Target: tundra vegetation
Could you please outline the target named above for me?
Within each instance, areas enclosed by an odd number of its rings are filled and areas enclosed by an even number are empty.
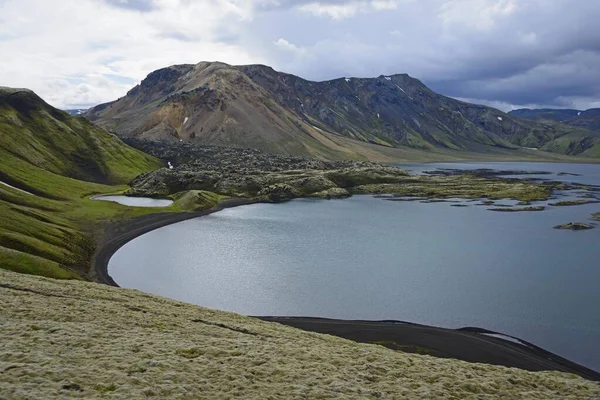
[[[88,399],[209,398],[230,399],[234,398],[257,399],[275,398],[306,399],[341,398],[345,399],[396,398],[447,399],[451,398],[502,399],[583,399],[600,397],[600,385],[577,376],[558,372],[530,372],[498,366],[470,363],[396,351],[374,344],[361,344],[331,336],[307,332],[235,314],[207,309],[135,291],[76,281],[59,281],[0,270],[0,319],[0,334],[3,339],[0,366],[3,373],[0,385],[2,396],[12,399],[38,398],[43,399],[83,398]]]
[[[397,196],[405,196],[444,199],[449,198],[495,199],[510,198],[526,202],[549,199],[553,189],[569,189],[567,184],[556,182],[540,182],[529,180],[506,179],[496,175],[464,172],[451,174],[411,175],[400,168],[367,162],[351,161],[324,161],[307,158],[265,154],[255,150],[193,145],[189,143],[165,142],[151,142],[129,139],[127,143],[159,158],[175,163],[175,169],[164,168],[141,175],[132,181],[128,194],[136,196],[165,197],[185,190],[205,190],[233,197],[255,198],[266,201],[282,201],[300,197],[316,197],[327,198],[348,196],[354,194],[393,194]]]

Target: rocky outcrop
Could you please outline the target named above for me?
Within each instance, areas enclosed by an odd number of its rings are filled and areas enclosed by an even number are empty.
[[[402,169],[373,163],[352,161],[325,161],[314,159],[267,154],[255,150],[193,145],[188,143],[179,143],[136,141],[130,141],[133,145],[166,160],[172,160],[173,169],[165,168],[139,176],[131,182],[131,189],[127,195],[138,196],[163,197],[180,192],[191,190],[204,190],[234,197],[254,198],[267,201],[278,202],[300,197],[323,197],[327,198],[348,196],[350,188],[370,183],[398,183],[408,174]]]
[[[132,181],[129,195],[140,196],[165,197],[177,193],[190,190],[202,190],[229,196],[276,202],[302,197],[312,197],[329,198],[346,197],[351,194],[380,194],[391,193],[401,196],[432,198],[512,198],[525,202],[547,199],[555,188],[566,188],[563,184],[556,182],[537,182],[508,179],[489,173],[484,174],[458,173],[435,175],[410,175],[400,168],[373,163],[350,161],[326,161],[297,157],[270,155],[253,150],[200,146],[187,143],[143,142],[134,145],[156,156],[173,160],[174,165],[172,169],[165,168],[140,176]]]

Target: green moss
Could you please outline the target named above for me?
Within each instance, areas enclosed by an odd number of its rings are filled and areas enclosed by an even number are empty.
[[[4,185],[0,186],[0,267],[19,272],[56,278],[79,279],[86,274],[88,262],[94,249],[93,236],[101,232],[100,222],[157,211],[152,209],[127,208],[114,203],[94,201],[88,199],[92,194],[125,191],[125,184],[139,174],[162,166],[162,162],[122,143],[118,138],[80,118],[73,118],[49,106],[34,95],[23,92],[23,103],[0,97],[0,181],[31,193],[27,194]]]
[[[209,209],[215,206],[227,197],[212,192],[197,190],[189,190],[191,191],[182,192],[175,194],[173,197],[175,201],[174,205],[179,209],[190,211],[197,211]]]
[[[399,182],[391,184],[367,184],[352,188],[351,193],[367,194],[371,193],[378,194],[385,194],[389,193],[401,196],[435,198],[467,198],[476,199],[480,198],[497,199],[509,198],[526,202],[548,199],[552,192],[552,186],[544,184],[508,181],[482,178],[470,175],[438,176],[409,175],[397,178]]]
[[[548,205],[555,206],[572,206],[588,204],[596,203],[600,203],[600,201],[596,200],[576,199],[578,200],[568,200],[551,203]]]
[[[593,225],[576,222],[574,223],[568,223],[555,226],[554,229],[569,230],[587,230],[592,229],[596,226]]]
[[[189,349],[180,349],[176,350],[176,354],[177,354],[185,358],[192,359],[193,359],[197,358],[203,354],[203,351],[197,348],[193,348]]]
[[[489,211],[506,212],[535,212],[544,211],[546,207],[542,206],[534,206],[530,207],[525,207],[505,208],[507,207],[492,208],[488,209]]]
[[[34,275],[39,275],[59,279],[82,279],[80,275],[63,267],[59,264],[47,259],[0,246],[0,267],[9,270],[16,272]]]
[[[105,385],[101,384],[95,385],[94,389],[98,392],[103,393],[107,393],[116,391],[117,387],[114,383],[112,383],[110,384]]]
[[[389,348],[393,350],[411,353],[415,353],[425,355],[431,355],[435,352],[432,350],[421,346],[410,344],[400,344],[396,342],[388,340],[376,341],[371,342],[371,343],[380,345]]]

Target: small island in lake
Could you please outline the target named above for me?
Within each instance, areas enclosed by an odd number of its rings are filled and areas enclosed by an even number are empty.
[[[568,223],[555,226],[554,229],[569,230],[585,230],[594,229],[595,225],[576,222],[574,223]]]

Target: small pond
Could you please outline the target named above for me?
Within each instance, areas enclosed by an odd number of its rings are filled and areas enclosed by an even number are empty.
[[[134,197],[119,195],[103,195],[101,196],[94,196],[93,200],[109,201],[118,203],[123,205],[135,207],[167,207],[173,204],[173,200],[163,199],[158,199],[143,197]]]

